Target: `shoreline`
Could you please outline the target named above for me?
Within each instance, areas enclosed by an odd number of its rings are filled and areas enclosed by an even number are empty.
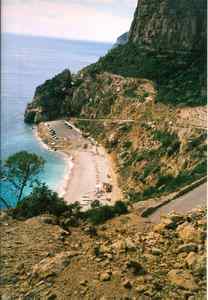
[[[36,137],[44,148],[50,151],[55,151],[63,157],[68,163],[66,174],[60,183],[57,191],[64,199],[67,204],[78,202],[85,210],[95,200],[99,200],[101,204],[106,204],[111,205],[122,198],[122,193],[118,185],[118,182],[114,164],[103,146],[97,144],[94,140],[88,139],[82,136],[82,133],[72,128],[67,127],[63,120],[58,120],[38,124],[40,125],[36,126]],[[111,191],[106,191],[106,184],[112,187]],[[51,129],[55,134],[51,134]]]
[[[67,152],[59,150],[55,151],[51,148],[49,144],[45,143],[39,134],[38,127],[33,125],[34,126],[33,133],[34,136],[41,146],[41,147],[50,152],[54,152],[60,156],[66,163],[66,174],[62,180],[61,180],[59,185],[56,189],[56,190],[54,191],[58,193],[60,197],[65,198],[67,191],[68,184],[70,180],[70,177],[73,176],[74,163],[73,162],[73,157],[68,154]]]

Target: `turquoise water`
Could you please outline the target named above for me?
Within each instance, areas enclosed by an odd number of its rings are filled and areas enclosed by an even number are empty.
[[[23,121],[24,111],[27,103],[31,101],[36,87],[64,69],[69,68],[72,72],[76,72],[85,66],[96,61],[99,57],[104,55],[112,46],[111,44],[81,41],[71,41],[67,40],[38,37],[33,37],[10,34],[2,34],[1,53],[2,64],[1,68],[1,159],[5,159],[10,155],[16,152],[23,150],[35,153],[42,156],[46,161],[44,172],[41,175],[41,180],[47,183],[51,189],[57,190],[65,177],[67,170],[67,164],[64,158],[58,153],[47,151],[34,136],[34,133],[31,126],[26,125]],[[14,201],[9,189],[3,184],[2,189],[3,195]]]

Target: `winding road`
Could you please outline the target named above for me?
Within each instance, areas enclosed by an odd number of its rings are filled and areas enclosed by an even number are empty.
[[[205,183],[184,195],[174,200],[155,211],[152,215],[149,216],[149,220],[153,223],[158,223],[160,220],[160,216],[172,212],[170,211],[174,211],[178,213],[185,213],[189,211],[194,208],[203,206],[204,208],[207,204],[207,183]]]

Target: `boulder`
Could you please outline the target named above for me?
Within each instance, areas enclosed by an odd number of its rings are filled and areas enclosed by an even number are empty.
[[[193,242],[200,243],[201,241],[201,231],[194,228],[194,226],[192,224],[184,223],[182,225],[178,226],[177,231],[178,234],[181,239],[185,242]]]
[[[199,276],[206,276],[206,275],[207,259],[205,255],[200,255],[202,256],[197,256],[197,258],[195,264],[193,266],[194,273]]]
[[[71,260],[71,258],[77,255],[78,255],[78,253],[73,251],[70,251],[66,252],[62,252],[58,254],[53,257],[49,257],[40,261],[39,263],[33,266],[32,271],[32,278],[44,279],[50,276],[54,276],[57,275],[65,269],[69,264]]]
[[[106,272],[101,273],[99,277],[100,279],[100,281],[109,281],[111,278],[111,272],[110,271],[106,271]]]
[[[169,214],[168,217],[165,217],[169,219],[176,225],[183,223],[185,220],[184,216],[179,214],[177,214],[173,212]]]
[[[198,289],[198,287],[192,275],[192,274],[187,271],[175,269],[176,270],[171,270],[168,274],[168,278],[171,283],[172,284],[177,286],[181,288],[189,290],[194,291]]]
[[[124,240],[119,240],[115,242],[114,242],[112,246],[112,247],[116,252],[120,253],[125,252],[126,248],[126,244]]]
[[[99,253],[105,256],[110,253],[111,253],[111,248],[108,246],[104,244],[101,244],[99,248]]]
[[[126,250],[129,251],[127,250],[131,251],[135,251],[137,248],[137,247],[133,241],[131,239],[127,238],[125,241]]]
[[[164,230],[169,229],[175,229],[177,226],[178,225],[169,218],[167,217],[162,217],[162,222],[154,226],[153,231],[154,231],[161,234]]]
[[[145,285],[138,285],[137,287],[136,285],[135,291],[139,293],[143,293],[147,288],[147,286]]]
[[[190,252],[186,258],[185,259],[186,264],[190,267],[193,267],[197,260],[197,254],[194,252]]]

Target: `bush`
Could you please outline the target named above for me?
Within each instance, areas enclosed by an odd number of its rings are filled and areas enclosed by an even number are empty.
[[[100,207],[91,209],[89,210],[85,213],[86,217],[91,223],[96,224],[101,224],[105,222],[105,221],[114,217],[114,212],[113,207],[111,207],[107,205]]]
[[[128,211],[127,205],[122,201],[117,201],[114,206],[114,210],[115,214],[119,215],[126,214]]]
[[[91,203],[91,207],[92,209],[97,208],[101,206],[101,204],[99,200],[95,200]]]
[[[57,193],[52,191],[44,184],[41,184],[43,185],[37,187],[37,186],[33,188],[33,190],[31,194],[23,199],[14,210],[14,215],[15,217],[26,218],[30,218],[45,213],[53,214],[54,215],[59,216],[65,212],[68,208],[68,207],[61,197],[59,197]]]
[[[160,168],[160,166],[159,166],[157,161],[153,161],[151,162],[150,162],[144,167],[143,174],[142,173],[139,177],[140,180],[143,180],[151,174],[153,174],[159,172]]]
[[[164,151],[165,149],[167,153],[170,157],[173,154],[178,152],[180,148],[180,142],[178,137],[176,133],[171,133],[159,130],[156,130],[153,134],[153,139],[158,141],[161,143],[161,147],[162,147]]]
[[[90,209],[84,213],[85,218],[95,225],[104,223],[106,221],[110,219],[111,219],[117,215],[119,215],[127,213],[128,211],[127,207],[125,203],[121,201],[117,201],[114,206],[110,206],[106,205]]]
[[[96,63],[91,65],[86,68],[89,73],[94,76],[98,73],[106,71],[112,73],[128,77],[146,78],[154,81],[157,85],[158,92],[157,95],[157,101],[168,103],[175,105],[183,104],[193,106],[206,105],[206,95],[203,96],[201,92],[203,84],[205,88],[206,78],[206,55],[204,55],[203,50],[201,52],[192,52],[189,54],[185,53],[163,52],[160,48],[159,52],[151,50],[144,49],[135,43],[129,42],[126,44],[115,48],[110,51]]]
[[[199,146],[205,141],[206,141],[206,133],[202,133],[202,134],[196,137],[195,137],[188,141],[188,146],[187,148],[189,149],[186,149],[190,151]]]
[[[137,95],[134,87],[131,87],[127,88],[124,92],[124,96],[131,98],[135,98]]]

